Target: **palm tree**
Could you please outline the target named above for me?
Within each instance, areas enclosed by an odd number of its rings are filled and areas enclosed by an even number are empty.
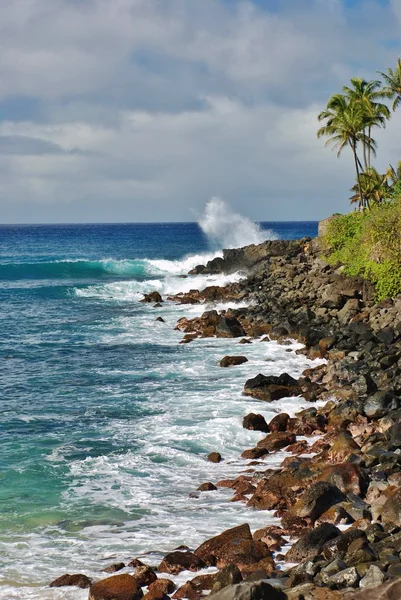
[[[358,203],[359,208],[363,206],[363,200],[369,208],[371,203],[382,203],[387,198],[391,197],[391,189],[388,183],[388,173],[384,174],[380,174],[375,168],[371,167],[364,172],[360,174],[360,181],[362,192],[362,197],[357,183],[350,189],[355,193],[350,197],[351,204]]]
[[[387,179],[390,180],[393,186],[396,184],[401,182],[401,159],[397,164],[396,168],[395,168],[391,165],[390,164],[386,174]]]
[[[340,94],[336,94],[330,98],[325,110],[321,112],[318,116],[319,121],[326,121],[326,124],[318,130],[317,134],[318,138],[325,136],[330,136],[325,145],[333,144],[333,149],[337,149],[337,156],[339,157],[344,149],[349,146],[353,152],[359,196],[363,199],[360,176],[361,164],[357,152],[358,143],[360,142],[365,145],[374,155],[376,145],[373,139],[365,133],[366,125],[366,115],[361,103],[352,102],[345,96]],[[362,200],[361,205],[363,209],[366,203]]]
[[[386,85],[383,89],[383,91],[388,99],[393,99],[393,103],[392,108],[394,112],[401,102],[401,58],[398,58],[396,69],[387,68],[387,73],[379,72],[379,73],[383,78]]]
[[[366,114],[366,125],[364,131],[368,138],[371,138],[372,127],[376,126],[381,127],[385,127],[387,119],[391,117],[390,111],[386,105],[376,101],[386,96],[381,87],[381,82],[377,80],[373,81],[369,81],[359,78],[351,78],[352,87],[343,86],[343,90],[351,102],[359,103],[363,108]],[[365,171],[371,167],[371,153],[368,146],[364,143],[363,148],[363,154]]]

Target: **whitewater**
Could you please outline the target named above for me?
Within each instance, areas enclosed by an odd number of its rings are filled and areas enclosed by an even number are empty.
[[[212,338],[180,346],[182,334],[174,329],[178,318],[197,316],[210,307],[177,305],[168,301],[160,308],[138,302],[146,292],[158,290],[163,296],[238,280],[243,274],[184,277],[191,268],[210,259],[232,244],[243,245],[279,235],[232,214],[237,229],[225,238],[227,227],[221,223],[221,202],[215,200],[207,205],[200,228],[195,224],[84,226],[1,230],[0,289],[3,332],[0,349],[5,368],[1,374],[0,448],[2,486],[0,492],[0,599],[86,599],[88,591],[71,588],[50,589],[47,584],[64,573],[82,572],[98,580],[107,564],[138,558],[153,566],[168,551],[184,543],[195,547],[208,537],[234,525],[248,522],[253,530],[276,520],[269,512],[252,510],[240,503],[229,501],[233,493],[225,488],[193,495],[200,483],[228,478],[243,471],[247,462],[238,457],[245,448],[253,447],[260,438],[260,433],[242,429],[242,417],[250,412],[260,412],[268,420],[281,411],[293,414],[307,403],[298,397],[267,404],[242,396],[244,381],[260,372],[276,375],[285,371],[296,377],[312,363],[296,352],[300,344],[281,345],[257,340],[238,351],[237,340]],[[218,368],[218,361],[226,354],[245,354],[250,362],[230,369]],[[210,451],[221,451],[224,461],[215,465],[205,459]],[[266,458],[263,469],[282,461],[285,452]],[[155,321],[161,315],[165,323]]]

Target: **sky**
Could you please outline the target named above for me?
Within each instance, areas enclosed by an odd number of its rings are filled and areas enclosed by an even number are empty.
[[[315,220],[349,209],[349,190],[354,182],[352,155],[346,150],[340,159],[316,137],[317,118],[331,94],[341,91],[353,76],[374,79],[389,66],[394,68],[401,51],[401,0],[12,0],[0,0],[0,223],[196,221],[210,196],[223,197],[234,209],[255,220]],[[379,146],[376,164],[380,171],[401,159],[401,108],[383,130],[374,132]]]

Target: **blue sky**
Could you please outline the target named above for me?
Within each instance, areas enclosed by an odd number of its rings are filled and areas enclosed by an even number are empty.
[[[221,196],[237,210],[256,220],[318,219],[334,212],[345,212],[354,175],[351,157],[345,152],[340,161],[316,137],[316,116],[332,93],[336,92],[354,76],[377,78],[377,71],[394,65],[401,52],[401,0],[163,0],[15,0],[2,7],[2,52],[0,56],[0,222],[193,221],[211,196]],[[394,115],[386,130],[377,132],[379,151],[376,165],[380,169],[401,159],[401,110]]]

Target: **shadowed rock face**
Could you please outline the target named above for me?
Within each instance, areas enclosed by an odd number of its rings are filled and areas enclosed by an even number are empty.
[[[254,582],[245,582],[223,588],[223,590],[212,595],[214,600],[286,600],[287,598],[286,594],[282,591],[274,587],[265,581],[262,580]]]
[[[223,257],[218,257],[208,262],[205,266],[199,265],[192,270],[189,274],[214,274],[219,273],[230,274],[240,270],[246,270],[252,267],[266,259],[272,257],[283,256],[294,257],[299,253],[303,244],[299,241],[289,240],[269,240],[257,245],[251,245],[237,249],[227,249],[223,250]]]

